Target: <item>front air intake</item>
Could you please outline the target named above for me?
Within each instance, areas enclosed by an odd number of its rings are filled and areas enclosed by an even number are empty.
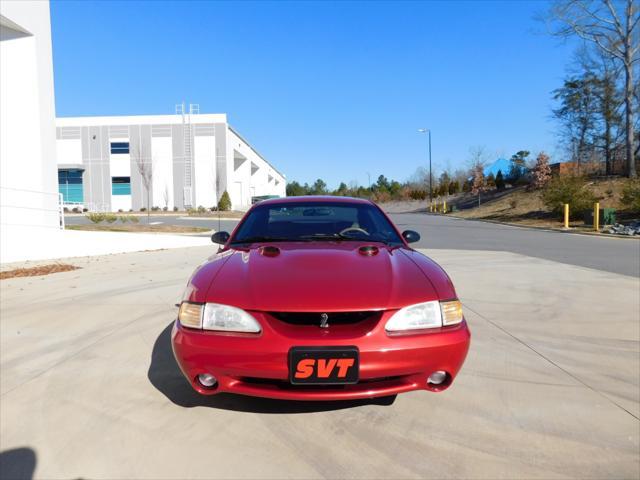
[[[368,311],[356,311],[354,312],[271,312],[270,315],[283,322],[296,325],[312,325],[317,326],[321,324],[323,315],[327,315],[327,321],[329,325],[354,324],[368,320],[378,320],[382,312]]]

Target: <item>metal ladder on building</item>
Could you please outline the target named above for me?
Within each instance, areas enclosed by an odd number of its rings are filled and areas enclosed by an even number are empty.
[[[193,130],[191,120],[191,115],[199,114],[199,104],[189,104],[189,111],[187,114],[184,101],[182,104],[176,105],[176,114],[182,115],[183,133],[184,157],[184,174],[183,197],[184,208],[189,208],[193,207],[193,161],[192,134]]]

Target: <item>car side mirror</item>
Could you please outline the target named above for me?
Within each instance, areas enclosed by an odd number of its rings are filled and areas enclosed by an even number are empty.
[[[212,242],[214,243],[223,245],[226,244],[230,237],[229,233],[225,231],[219,231],[214,233],[211,237]]]
[[[420,239],[420,234],[417,232],[410,230],[406,230],[402,232],[403,239],[404,238],[407,243],[414,243],[419,241]]]

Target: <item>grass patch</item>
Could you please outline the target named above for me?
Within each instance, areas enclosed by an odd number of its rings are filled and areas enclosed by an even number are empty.
[[[168,225],[122,224],[89,224],[87,225],[67,225],[65,228],[69,230],[94,231],[117,232],[146,233],[202,233],[209,232],[211,228],[190,226]]]
[[[80,267],[68,264],[57,263],[55,264],[50,264],[27,268],[21,268],[10,270],[0,272],[0,280],[2,280],[19,277],[24,277],[41,276],[61,272],[71,271],[79,269]]]

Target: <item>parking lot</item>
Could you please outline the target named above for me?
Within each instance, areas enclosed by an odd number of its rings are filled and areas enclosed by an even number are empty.
[[[2,281],[0,455],[2,478],[376,478],[637,478],[640,473],[640,334],[639,327],[640,285],[638,277],[506,251],[435,247],[424,251],[444,266],[456,284],[472,333],[472,346],[466,363],[452,388],[440,394],[415,392],[398,396],[393,402],[298,403],[222,395],[203,398],[192,392],[173,360],[169,335],[181,292],[192,269],[216,250],[213,246],[125,254],[74,260],[81,270],[46,276]]]

